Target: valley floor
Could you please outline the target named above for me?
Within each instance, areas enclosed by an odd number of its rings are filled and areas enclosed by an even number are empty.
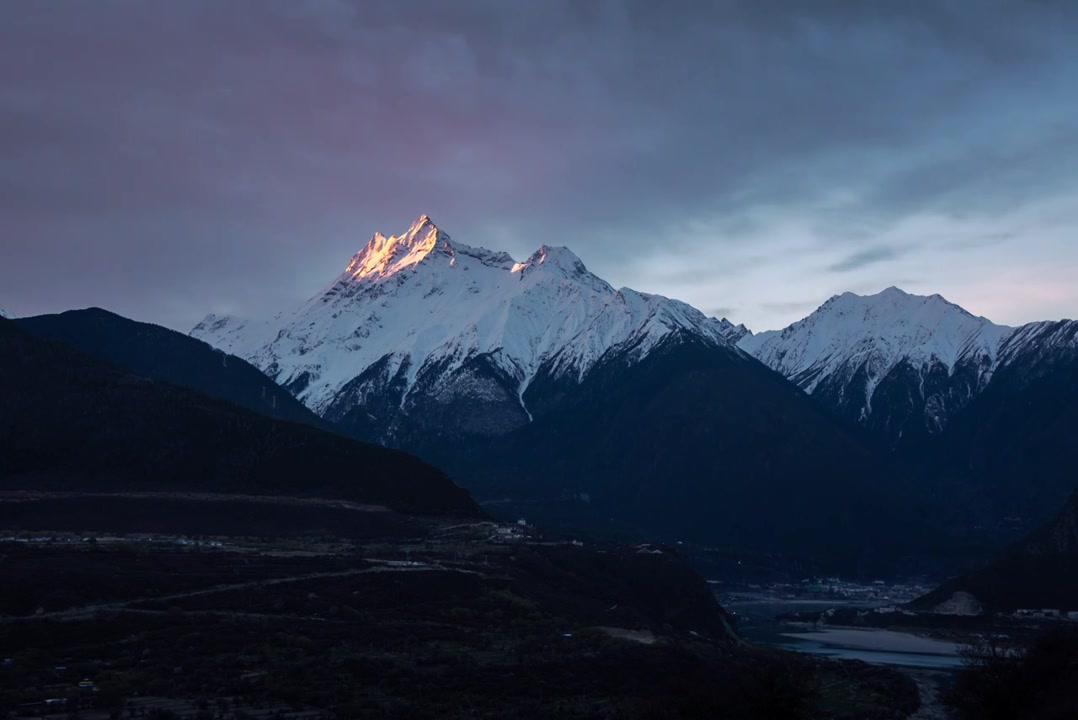
[[[905,718],[918,709],[916,684],[891,670],[738,645],[706,585],[672,555],[628,546],[598,548],[540,542],[506,526],[472,521],[427,523],[425,534],[382,539],[189,537],[31,531],[8,532],[0,548],[5,583],[0,588],[0,716],[35,717],[54,715],[102,718],[141,713],[157,718],[578,717],[678,718],[708,714],[725,717],[798,717]]]
[[[908,599],[910,586],[897,585],[898,591],[886,590],[887,597],[866,597],[850,600],[848,591],[835,595],[817,592],[815,597],[796,597],[785,585],[772,594],[765,587],[741,588],[718,595],[724,606],[734,615],[737,628],[747,640],[761,646],[780,648],[814,656],[855,660],[896,669],[916,684],[922,706],[911,717],[915,720],[944,720],[950,716],[942,700],[957,687],[965,687],[963,698],[968,700],[970,684],[980,682],[970,675],[991,671],[974,662],[974,671],[963,656],[964,648],[979,647],[989,637],[1005,652],[1024,652],[1040,639],[1061,632],[1063,638],[1075,624],[1057,619],[1025,619],[1008,616],[961,616],[911,612],[895,600]],[[1013,703],[1020,693],[1021,680],[1014,677],[997,690],[1002,698]],[[858,589],[853,595],[866,595]]]

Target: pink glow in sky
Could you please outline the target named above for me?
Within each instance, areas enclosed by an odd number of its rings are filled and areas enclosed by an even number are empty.
[[[334,276],[375,231],[400,232],[422,211],[463,242],[526,256],[543,243],[566,245],[609,282],[676,297],[759,330],[786,325],[841,291],[874,292],[893,284],[915,293],[937,293],[1004,324],[1078,315],[1078,125],[1078,8],[1069,3],[969,0],[935,8],[916,3],[776,2],[685,3],[674,9],[652,2],[521,2],[206,0],[163,2],[57,0],[0,5],[0,307],[24,315],[95,305],[187,331],[206,311],[256,312],[310,296]]]

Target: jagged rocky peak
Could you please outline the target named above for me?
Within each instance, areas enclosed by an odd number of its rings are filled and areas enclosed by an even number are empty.
[[[455,254],[448,234],[440,230],[426,214],[421,214],[411,225],[405,233],[387,237],[380,232],[376,232],[366,246],[351,259],[345,271],[355,279],[381,278],[415,266],[433,253],[452,259]]]
[[[645,356],[673,331],[686,330],[708,343],[747,361],[728,339],[719,322],[678,301],[624,289],[619,292],[591,272],[569,248],[544,243],[523,262],[515,262],[508,254],[472,247],[452,239],[423,214],[400,236],[376,235],[325,290],[293,310],[286,310],[265,321],[233,321],[210,317],[193,330],[195,336],[253,362],[321,415],[338,417],[352,413],[377,418],[386,428],[413,407],[430,409],[461,402],[501,405],[501,409],[527,419],[523,396],[533,380],[577,382],[605,355],[631,353],[633,362]]]
[[[565,246],[542,245],[523,262],[517,262],[507,253],[468,246],[456,242],[444,231],[437,227],[428,215],[422,213],[403,234],[387,236],[377,231],[364,248],[351,258],[345,273],[354,281],[383,279],[404,270],[412,269],[435,260],[450,266],[455,266],[459,254],[474,259],[488,266],[516,273],[526,269],[543,267],[549,270],[559,270],[570,276],[585,276],[590,274],[580,258]]]
[[[753,337],[753,332],[742,323],[736,324],[724,316],[723,318],[712,318],[724,338],[729,342],[735,344],[739,343],[744,339]]]
[[[551,246],[543,244],[528,259],[524,265],[537,265],[552,266],[576,274],[583,274],[588,272],[582,261],[568,248],[564,246]]]

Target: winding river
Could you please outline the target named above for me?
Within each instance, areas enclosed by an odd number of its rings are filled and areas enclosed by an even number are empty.
[[[840,659],[861,660],[872,664],[937,669],[955,669],[962,666],[957,644],[906,633],[886,630],[836,627],[814,627],[803,624],[787,623],[777,620],[777,616],[794,611],[822,611],[836,606],[837,602],[761,600],[729,603],[723,606],[738,617],[738,630],[746,640],[758,644]]]

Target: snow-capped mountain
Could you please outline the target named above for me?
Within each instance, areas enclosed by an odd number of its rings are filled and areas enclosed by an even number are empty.
[[[14,316],[2,308],[0,308],[0,319],[10,320],[15,318]]]
[[[866,297],[848,293],[833,297],[809,316],[781,331],[772,331],[744,337],[739,343],[766,364],[780,372],[811,393],[822,383],[838,374],[850,377],[850,365],[869,365],[871,371],[865,379],[869,396],[879,382],[901,362],[919,365],[938,363],[950,370],[960,363],[974,359],[983,359],[983,372],[988,372],[995,360],[995,353],[1001,339],[1010,329],[973,315],[937,295],[927,297],[911,295],[893,286],[876,295]]]
[[[600,359],[613,353],[640,359],[672,332],[683,331],[737,355],[741,354],[727,338],[739,332],[730,322],[707,317],[685,303],[624,288],[617,290],[596,276],[567,248],[544,245],[521,263],[506,254],[467,246],[452,239],[423,215],[399,236],[376,235],[350,260],[345,271],[324,290],[299,307],[261,322],[209,315],[190,334],[256,365],[321,415],[372,439],[390,442],[403,416],[478,434],[501,434],[530,421],[534,407],[544,405],[541,395],[579,382]]]
[[[844,418],[879,433],[895,444],[908,435],[939,434],[956,413],[987,387],[999,369],[1019,365],[1035,365],[1078,349],[1078,323],[1034,323],[1016,329],[1000,325],[970,313],[938,295],[916,296],[893,287],[871,297],[847,293],[832,298],[811,314],[783,330],[742,336],[739,346],[802,388]]]
[[[1033,322],[1015,329],[1003,338],[999,348],[999,366],[1009,368],[1025,367],[1030,369],[1045,367],[1057,362],[1074,359],[1078,352],[1078,321],[1064,320],[1056,321]]]
[[[832,298],[806,318],[785,329],[753,335],[746,327],[706,316],[685,303],[624,288],[617,290],[595,275],[567,248],[544,245],[521,263],[503,253],[467,246],[450,238],[423,215],[400,236],[375,235],[328,287],[298,307],[262,321],[208,315],[191,335],[250,361],[317,413],[359,437],[407,446],[406,435],[504,434],[557,407],[604,358],[638,362],[670,336],[685,335],[744,358],[743,350],[788,378],[839,417],[869,429],[893,446],[938,433],[1003,371],[1010,384],[1061,358],[1078,358],[1078,323],[1036,323],[1014,329],[975,316],[939,296],[915,296],[893,287],[871,297],[846,293]]]

